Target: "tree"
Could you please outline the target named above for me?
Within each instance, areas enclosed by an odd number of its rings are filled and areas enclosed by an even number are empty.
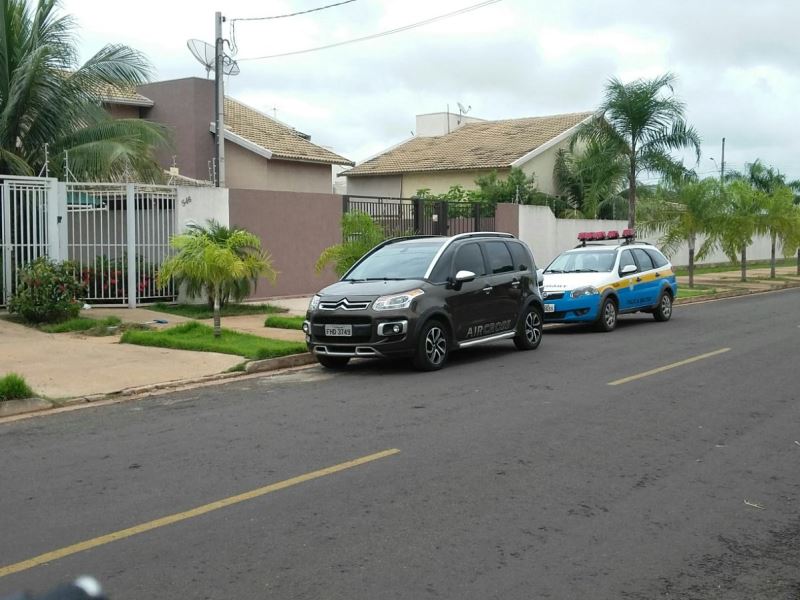
[[[625,158],[616,151],[616,144],[607,138],[589,139],[580,151],[576,149],[576,144],[571,144],[569,149],[562,149],[558,151],[554,168],[554,179],[558,192],[573,209],[581,211],[586,218],[597,218],[603,209],[610,208],[612,213],[627,178],[627,168]]]
[[[764,195],[758,220],[758,230],[770,236],[771,244],[770,267],[770,278],[774,279],[776,275],[776,246],[779,241],[786,256],[791,255],[797,247],[794,242],[798,237],[797,231],[800,226],[797,215],[797,208],[793,202],[793,195],[791,189],[785,185],[781,185],[769,193]]]
[[[243,229],[234,228],[224,235],[212,235],[215,223],[210,220],[208,229],[195,227],[184,234],[173,236],[170,244],[177,252],[162,264],[158,276],[158,284],[164,288],[172,278],[185,281],[202,282],[213,298],[214,337],[219,337],[221,333],[221,300],[226,290],[231,290],[243,279],[255,279],[262,274],[274,281],[276,274],[271,265],[271,259],[261,248],[261,241],[257,236]]]
[[[679,181],[658,186],[652,199],[647,202],[643,217],[640,221],[640,229],[644,234],[653,231],[663,234],[659,242],[664,252],[669,254],[675,251],[680,244],[687,242],[689,259],[689,288],[694,287],[695,259],[702,259],[718,245],[719,231],[723,215],[720,184],[716,179],[694,180],[690,178],[685,178]],[[697,241],[701,236],[705,236],[703,243],[697,249]]]
[[[143,181],[158,181],[161,177],[161,170],[154,158],[154,148],[166,141],[166,129],[156,124],[138,119],[112,119],[102,107],[102,98],[109,89],[131,89],[149,79],[150,64],[139,52],[120,44],[107,45],[82,65],[77,64],[77,42],[72,17],[56,15],[59,0],[40,0],[32,11],[25,0],[0,0],[0,25],[3,29],[0,38],[0,172],[18,175],[36,175],[44,168],[47,152],[50,175],[64,176],[64,156],[68,153],[70,171],[79,177],[91,180],[120,178],[126,175],[136,176]]]
[[[670,155],[671,151],[689,148],[694,149],[698,162],[700,155],[700,138],[696,131],[686,123],[684,116],[685,108],[683,103],[671,95],[676,77],[671,72],[654,79],[639,79],[624,85],[618,78],[609,79],[605,92],[605,99],[599,109],[599,116],[578,129],[578,138],[589,141],[601,141],[626,159],[628,184],[628,223],[631,228],[635,227],[636,218],[637,178],[640,172],[645,171],[668,175],[683,171],[683,166]],[[670,91],[669,95],[662,94],[665,87]]]
[[[719,230],[721,247],[731,260],[735,261],[739,253],[741,260],[741,280],[746,281],[747,258],[746,254],[747,248],[752,242],[754,236],[761,231],[760,219],[766,199],[766,194],[750,185],[746,180],[738,179],[731,182],[725,186],[723,197],[723,214]]]
[[[250,296],[257,284],[258,278],[263,275],[274,282],[277,275],[271,265],[270,257],[266,254],[262,254],[267,261],[267,267],[263,272],[255,270],[238,279],[234,279],[222,286],[220,301],[220,310],[230,301],[239,302]],[[245,229],[238,227],[228,227],[221,225],[217,220],[209,219],[205,225],[191,224],[187,226],[187,233],[194,235],[208,236],[216,245],[225,246],[232,235],[240,231],[248,233]],[[205,296],[210,309],[214,306],[215,296],[213,286],[203,279],[187,278],[176,278],[175,284],[184,285],[186,294],[191,298]],[[235,246],[234,251],[244,260],[250,254],[261,252],[260,241],[254,246],[240,245]]]
[[[316,273],[321,273],[328,265],[332,264],[336,274],[342,276],[365,254],[374,247],[385,240],[387,236],[382,229],[368,214],[357,211],[343,214],[341,222],[343,243],[330,246],[324,250],[315,264]]]

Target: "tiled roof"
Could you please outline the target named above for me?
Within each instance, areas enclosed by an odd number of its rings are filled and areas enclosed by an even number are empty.
[[[103,102],[110,104],[141,106],[151,107],[155,104],[152,100],[140,94],[134,88],[124,88],[109,84],[105,84],[98,87],[97,92]]]
[[[324,148],[312,143],[295,130],[266,115],[231,98],[225,97],[225,125],[227,130],[271,152],[274,158],[315,162],[326,164],[353,165],[353,162]]]
[[[347,176],[387,175],[415,172],[506,168],[517,160],[592,116],[590,111],[549,116],[469,123],[450,133],[435,137],[416,137],[341,174]]]

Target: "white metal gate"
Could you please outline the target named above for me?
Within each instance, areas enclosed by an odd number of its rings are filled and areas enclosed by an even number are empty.
[[[58,254],[59,234],[57,180],[47,178],[19,177],[3,175],[0,179],[0,275],[0,305],[4,306],[14,291],[19,281],[19,270],[39,257]]]
[[[67,258],[77,263],[82,278],[87,287],[87,302],[98,305],[126,305],[133,308],[138,303],[175,300],[176,294],[175,286],[171,283],[164,288],[158,286],[157,277],[160,266],[170,253],[170,239],[176,232],[176,188],[171,186],[152,186],[128,184],[66,183],[67,235]]]

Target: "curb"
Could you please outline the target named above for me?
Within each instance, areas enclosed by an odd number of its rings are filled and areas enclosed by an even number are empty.
[[[244,372],[248,374],[252,373],[263,372],[312,364],[316,362],[316,358],[311,353],[305,353],[269,359],[251,361],[246,363]]]
[[[49,401],[39,398],[27,398],[29,399],[8,400],[0,402],[0,418],[12,416],[24,413],[35,412],[50,409],[55,406]]]
[[[733,290],[688,298],[679,298],[675,300],[674,305],[681,305],[705,302],[713,300],[760,294],[800,287],[800,284],[787,283],[779,286],[777,285],[768,290],[760,289]]]

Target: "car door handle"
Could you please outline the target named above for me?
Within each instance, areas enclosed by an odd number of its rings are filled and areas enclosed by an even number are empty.
[[[636,280],[637,282],[641,282],[642,280],[642,278],[641,277],[637,277]]]
[[[491,292],[493,288],[492,286],[487,286],[483,288],[482,291],[487,294]]]
[[[518,288],[520,285],[520,281],[516,279],[512,281],[511,286],[511,287],[516,288]]]

